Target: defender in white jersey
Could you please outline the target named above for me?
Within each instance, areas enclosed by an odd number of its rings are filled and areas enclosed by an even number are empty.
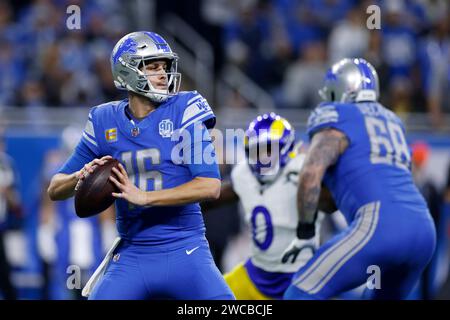
[[[296,227],[298,220],[296,201],[298,174],[303,164],[304,154],[296,154],[294,130],[287,120],[273,113],[259,116],[251,122],[245,136],[246,159],[235,166],[231,173],[231,182],[222,184],[221,197],[213,203],[204,203],[204,209],[214,207],[228,202],[240,200],[245,211],[245,217],[250,226],[252,234],[251,255],[245,262],[238,265],[229,273],[225,275],[225,279],[235,295],[237,299],[249,300],[258,299],[281,299],[284,292],[291,282],[294,273],[309,260],[315,248],[310,251],[303,252],[286,263],[281,263],[283,251],[296,236]],[[319,232],[317,232],[315,247],[319,246]]]

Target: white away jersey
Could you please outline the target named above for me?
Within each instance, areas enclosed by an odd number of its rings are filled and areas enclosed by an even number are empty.
[[[261,185],[252,173],[246,162],[241,162],[233,168],[231,175],[233,188],[239,197],[245,211],[246,220],[250,225],[252,233],[252,253],[251,260],[254,265],[268,272],[296,272],[303,262],[299,259],[293,264],[281,264],[282,253],[296,236],[296,230],[298,219],[296,199],[298,184],[298,175],[304,161],[304,154],[300,154],[291,159],[276,180],[268,185]]]

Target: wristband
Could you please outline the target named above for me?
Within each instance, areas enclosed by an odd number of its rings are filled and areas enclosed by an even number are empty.
[[[298,240],[299,239],[310,239],[314,237],[315,235],[315,224],[313,223],[299,223],[296,231]]]

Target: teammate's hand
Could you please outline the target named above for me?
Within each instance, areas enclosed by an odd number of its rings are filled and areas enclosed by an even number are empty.
[[[117,198],[121,198],[126,200],[131,203],[140,206],[147,206],[147,199],[146,192],[139,189],[130,181],[126,171],[123,166],[119,162],[119,170],[113,166],[112,170],[116,176],[115,178],[112,174],[109,179],[120,189],[120,193],[112,193],[113,196]]]
[[[75,175],[78,180],[78,181],[75,187],[75,190],[79,190],[78,189],[82,182],[88,175],[93,173],[96,167],[105,164],[107,159],[112,159],[112,157],[108,155],[103,157],[99,159],[95,159],[88,163],[84,165],[84,167],[80,170],[75,173]]]
[[[283,264],[288,263],[294,263],[297,261],[302,260],[304,265],[313,255],[318,247],[317,237],[314,237],[310,239],[301,239],[295,238],[291,243],[287,249],[283,253],[282,259],[281,261]]]

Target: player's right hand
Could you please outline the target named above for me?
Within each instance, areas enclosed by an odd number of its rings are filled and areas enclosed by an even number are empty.
[[[303,261],[302,265],[306,264],[306,263],[313,255],[318,247],[317,237],[314,237],[310,239],[301,239],[295,238],[288,247],[283,253],[281,261],[284,264],[289,263],[293,263],[297,262],[301,259]]]
[[[87,176],[89,174],[93,173],[96,167],[105,164],[107,159],[112,159],[112,156],[107,155],[99,159],[95,159],[88,163],[84,165],[84,166],[81,170],[77,171],[75,175],[78,180],[76,186],[75,185],[75,190],[79,190],[78,189],[82,182]]]

